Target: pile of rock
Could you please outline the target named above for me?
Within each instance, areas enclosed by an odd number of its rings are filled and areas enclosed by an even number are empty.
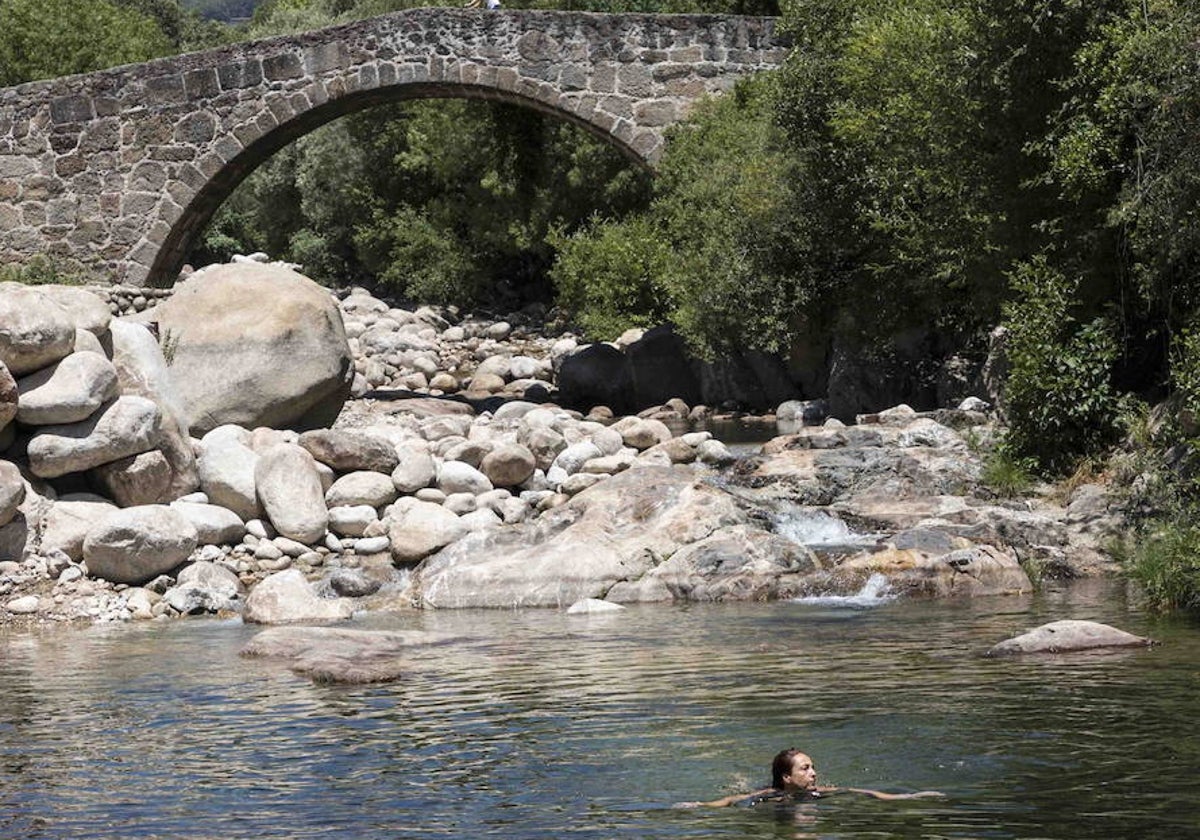
[[[455,308],[437,309],[422,306],[413,311],[390,305],[361,288],[353,288],[339,301],[355,362],[354,396],[360,396],[372,389],[395,388],[438,396],[461,393],[479,399],[495,395],[532,397],[544,402],[552,387],[554,361],[578,347],[570,333],[560,338],[550,337],[545,327],[542,307],[534,306],[501,320],[470,314],[460,317]]]
[[[162,300],[171,296],[173,289],[125,284],[114,284],[112,285],[88,285],[85,290],[104,302],[114,317],[128,316],[156,307]]]
[[[677,397],[627,417],[597,405],[587,415],[519,396],[545,398],[578,348],[573,336],[536,336],[516,319],[491,320],[422,308],[409,313],[357,288],[340,300],[285,267],[243,263],[198,271],[155,307],[126,318],[112,318],[109,304],[79,289],[0,286],[0,617],[112,620],[231,610],[251,621],[331,620],[370,607],[565,606],[586,598],[613,602],[756,599],[857,590],[873,573],[886,572],[894,588],[923,594],[990,593],[1030,588],[1018,560],[1052,569],[1103,563],[1095,546],[1112,520],[1101,489],[1083,487],[1065,510],[995,503],[979,485],[979,462],[955,428],[987,422],[978,403],[924,415],[902,406],[846,424],[824,419],[824,404],[788,402],[779,408],[798,428],[741,461],[706,431],[687,431],[687,421],[709,413]],[[813,507],[873,534],[871,544],[832,553],[793,539],[777,513]],[[342,405],[352,388],[365,396]],[[718,483],[712,471],[734,465]]]
[[[274,288],[271,267],[242,265],[233,279],[226,267],[194,275],[154,312],[158,339],[143,317],[114,319],[105,303],[82,289],[10,287],[0,290],[0,305],[5,306],[0,393],[0,592],[12,614],[35,612],[59,618],[127,618],[236,608],[245,591],[265,576],[293,566],[334,593],[360,596],[405,578],[396,572],[469,533],[531,518],[615,473],[637,465],[732,461],[728,450],[704,431],[677,437],[658,419],[627,417],[608,425],[553,407],[515,400],[478,417],[466,402],[410,400],[348,413],[340,428],[299,431],[254,423],[287,408],[286,422],[303,427],[317,404],[326,416],[339,401],[306,399],[307,383],[295,383],[297,367],[325,367],[324,381],[349,385],[350,347],[337,316],[319,312],[319,304],[270,329],[264,328],[311,291],[291,277],[289,289]],[[483,358],[465,382],[446,383],[449,390],[495,393],[515,381],[520,389],[550,371],[549,363],[498,349],[509,327],[467,323],[444,328],[445,342]],[[401,312],[359,291],[347,296],[351,334],[407,337],[405,362],[422,365],[431,328],[405,331],[394,326]],[[293,334],[315,323],[333,322],[343,348],[297,349]],[[165,578],[190,561],[202,574]],[[406,312],[406,324],[424,324],[436,316]],[[286,300],[263,313],[261,299]],[[367,345],[400,348],[391,338]],[[287,393],[268,392],[287,379]]]

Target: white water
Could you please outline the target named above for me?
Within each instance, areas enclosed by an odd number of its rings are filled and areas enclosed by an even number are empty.
[[[880,573],[873,573],[859,592],[852,595],[841,596],[835,595],[809,596],[792,599],[792,602],[812,605],[842,607],[857,609],[875,607],[893,600],[898,596],[890,591],[890,584],[886,576]]]
[[[861,535],[855,534],[845,522],[833,515],[823,511],[801,508],[777,512],[774,517],[775,532],[787,539],[799,544],[811,546],[825,546],[847,544],[861,539]]]

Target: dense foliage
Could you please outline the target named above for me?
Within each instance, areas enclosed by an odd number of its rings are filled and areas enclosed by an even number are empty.
[[[105,67],[144,60],[166,54],[171,50],[170,41],[152,18],[110,0],[97,0],[82,4],[74,0],[5,0],[0,6],[0,86],[88,71]]]
[[[0,4],[0,86],[90,71],[128,63],[138,62],[173,53],[210,47],[232,39],[233,33],[217,24],[201,20],[199,16],[182,8],[176,0],[92,0],[82,3],[77,0],[3,0]]]
[[[257,6],[261,4],[264,0],[181,0],[183,6],[195,12],[205,19],[227,22],[246,20],[252,16]]]

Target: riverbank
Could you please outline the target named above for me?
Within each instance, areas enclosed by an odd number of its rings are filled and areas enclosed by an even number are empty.
[[[982,481],[982,458],[996,425],[979,401],[924,414],[901,406],[846,423],[822,417],[819,403],[784,403],[777,415],[753,418],[760,429],[782,432],[756,451],[734,453],[700,426],[720,416],[716,410],[672,399],[634,415],[618,416],[602,405],[583,413],[554,405],[562,368],[579,350],[578,340],[527,311],[502,319],[398,308],[359,289],[336,300],[349,366],[341,375],[349,393],[330,429],[301,432],[224,423],[203,431],[162,433],[145,453],[125,455],[126,465],[87,468],[84,481],[36,476],[26,461],[47,428],[25,424],[4,457],[21,466],[19,503],[0,535],[9,555],[0,562],[0,621],[143,621],[198,613],[241,614],[249,621],[330,620],[370,610],[461,607],[568,606],[582,599],[604,599],[614,603],[765,599],[857,592],[873,574],[883,574],[895,591],[931,597],[1028,591],[1038,578],[1106,574],[1115,570],[1100,548],[1122,526],[1103,486],[1088,484],[1059,499],[1046,492],[1021,500],[1000,500]],[[129,335],[140,341],[154,298],[127,294],[104,303],[131,318],[92,317],[96,336],[116,337],[109,358],[159,406],[174,404],[160,373],[129,375]],[[170,315],[159,318],[159,339],[177,368],[189,351],[163,327]],[[97,471],[122,498],[95,496]],[[157,455],[170,469],[136,464]]]

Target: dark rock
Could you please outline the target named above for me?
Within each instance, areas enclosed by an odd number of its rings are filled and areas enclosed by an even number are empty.
[[[692,405],[700,401],[700,386],[692,371],[686,346],[670,326],[664,325],[647,330],[640,339],[626,347],[626,358],[633,392],[632,399],[634,408],[663,404],[672,398],[679,398]],[[600,401],[615,408],[614,404],[606,400]]]
[[[369,577],[359,570],[343,568],[334,571],[328,578],[329,585],[337,595],[345,597],[365,597],[373,594],[381,588],[381,582]]]
[[[630,372],[625,356],[621,351],[607,344],[593,344],[584,347],[564,358],[558,372],[558,385],[560,400],[565,407],[586,411],[594,405],[601,404],[610,406],[615,411],[626,413],[635,409],[631,399],[632,383]]]

